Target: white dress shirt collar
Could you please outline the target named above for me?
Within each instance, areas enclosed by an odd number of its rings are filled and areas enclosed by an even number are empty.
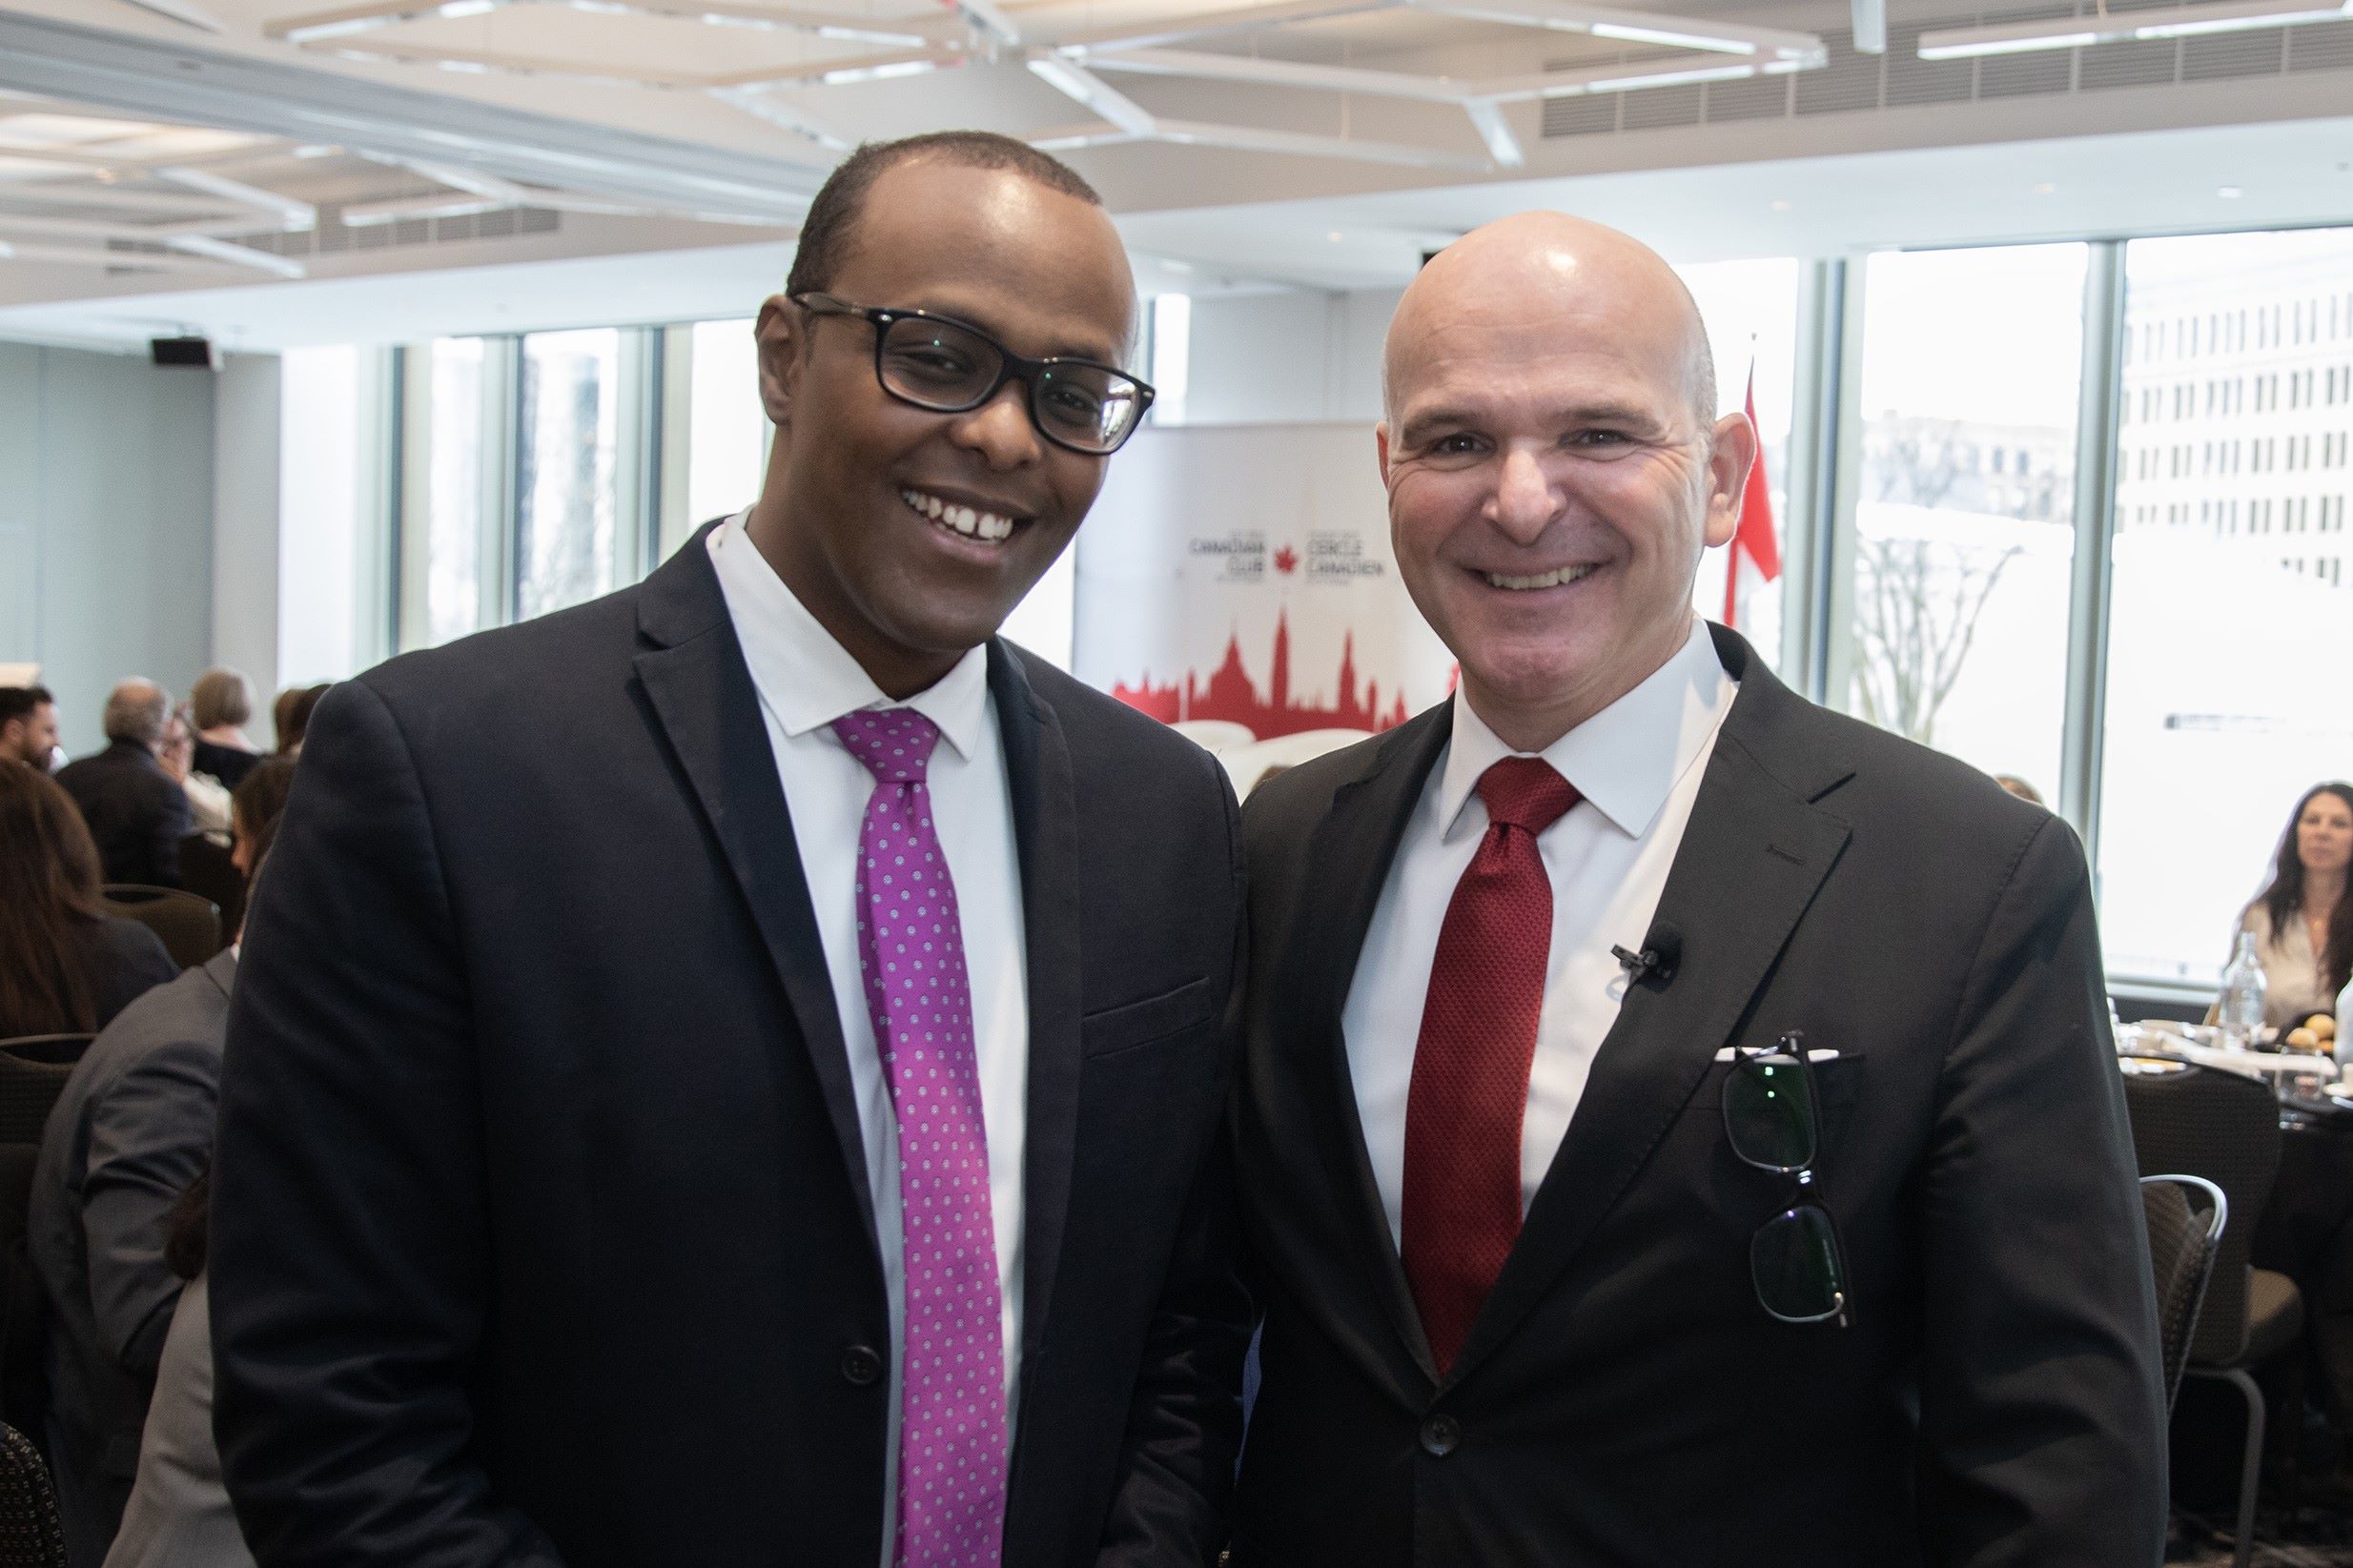
[[[709,536],[709,554],[723,583],[743,650],[760,698],[788,736],[796,738],[861,709],[906,706],[931,720],[960,758],[970,761],[983,739],[988,697],[986,647],[973,647],[937,682],[901,703],[890,698],[779,578],[747,535],[747,511],[727,519]]]
[[[1721,716],[1718,696],[1727,678],[1705,623],[1695,618],[1688,641],[1663,666],[1613,703],[1566,733],[1539,754],[1625,835],[1638,839],[1647,832],[1676,782],[1709,746]],[[1478,780],[1493,764],[1515,753],[1476,712],[1460,684],[1454,697],[1453,729],[1441,783],[1440,812],[1443,839],[1452,841],[1464,831],[1484,832],[1483,812],[1476,825],[1463,819]]]

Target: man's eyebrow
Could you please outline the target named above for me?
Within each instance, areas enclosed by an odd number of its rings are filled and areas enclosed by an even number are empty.
[[[1607,398],[1587,402],[1572,402],[1554,409],[1545,422],[1557,426],[1617,424],[1647,429],[1659,423],[1656,414],[1638,403]],[[1401,423],[1400,436],[1407,445],[1436,430],[1483,426],[1489,417],[1465,404],[1446,403],[1412,412]]]
[[[1479,415],[1463,405],[1442,404],[1412,412],[1401,424],[1401,435],[1408,443],[1433,430],[1475,426],[1480,423]]]
[[[1057,338],[1037,357],[1077,359],[1120,368],[1130,348],[1107,347],[1100,342],[1087,343],[1072,338]],[[928,315],[964,327],[1009,347],[1013,347],[1004,328],[981,320],[979,313],[951,305],[924,302],[908,308],[924,310]]]

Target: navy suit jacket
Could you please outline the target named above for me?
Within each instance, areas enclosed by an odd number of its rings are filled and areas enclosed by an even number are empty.
[[[251,921],[224,1074],[211,1275],[222,1461],[237,1513],[261,1565],[875,1568],[884,1552],[886,1297],[842,1033],[768,736],[716,578],[699,537],[642,584],[586,606],[387,663],[322,700]],[[1230,1261],[1230,1175],[1217,1134],[1238,1017],[1241,889],[1238,813],[1218,767],[1190,743],[1006,643],[989,647],[1023,882],[1030,1021],[1023,1359],[1005,1539],[1009,1565],[1200,1564],[1223,1540],[1246,1311]]]

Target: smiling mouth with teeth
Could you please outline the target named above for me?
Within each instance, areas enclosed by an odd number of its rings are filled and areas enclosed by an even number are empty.
[[[1578,581],[1590,575],[1596,568],[1592,563],[1560,568],[1552,572],[1534,576],[1517,576],[1489,572],[1480,574],[1491,586],[1501,589],[1519,591],[1544,589]]]
[[[919,515],[939,525],[962,536],[989,542],[997,542],[1009,538],[1014,527],[1014,519],[998,514],[952,502],[908,487],[899,493],[903,502]]]

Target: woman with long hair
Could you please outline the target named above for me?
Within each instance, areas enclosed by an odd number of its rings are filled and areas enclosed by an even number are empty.
[[[145,989],[174,978],[178,971],[153,932],[135,922],[109,916],[101,901],[100,861],[96,847],[72,801],[52,780],[19,762],[0,760],[0,1039],[37,1034],[95,1032]]]
[[[2273,1027],[2289,1028],[2316,1013],[2333,1013],[2337,997],[2353,970],[2353,784],[2331,781],[2315,785],[2301,798],[2281,839],[2268,884],[2243,912],[2239,929],[2253,933],[2267,983],[2265,1022]]]

